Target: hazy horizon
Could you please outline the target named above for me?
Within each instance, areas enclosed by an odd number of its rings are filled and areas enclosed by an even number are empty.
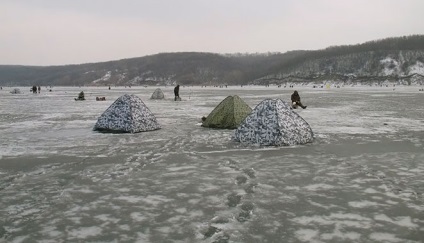
[[[161,53],[190,52],[203,52],[223,54],[230,53],[251,53],[284,52],[296,50],[315,50],[337,45],[352,45],[385,38],[424,34],[424,22],[420,20],[421,12],[424,7],[424,1],[416,0],[397,1],[393,0],[353,1],[319,0],[321,1],[293,0],[283,1],[271,0],[259,3],[255,1],[218,0],[211,3],[205,0],[161,1],[148,0],[138,1],[134,0],[118,1],[113,0],[71,1],[33,0],[5,0],[0,3],[0,18],[3,22],[0,26],[0,65],[32,65],[39,66],[77,64],[102,62],[139,57]]]

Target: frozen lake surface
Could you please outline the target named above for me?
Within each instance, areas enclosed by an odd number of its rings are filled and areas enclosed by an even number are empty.
[[[42,87],[42,94],[32,94],[26,86],[22,95],[11,95],[8,87],[0,91],[0,241],[11,242],[424,242],[424,92],[418,92],[419,87],[349,87],[327,89],[307,87],[296,87],[307,109],[296,110],[311,126],[315,134],[314,142],[305,146],[283,147],[246,147],[230,140],[234,130],[207,129],[200,126],[200,117],[208,115],[227,95],[238,95],[253,108],[265,98],[279,98],[288,101],[294,89],[270,87],[239,87],[219,88],[181,87],[180,92],[183,102],[173,102],[173,87],[162,87],[166,100],[149,100],[156,87],[111,87],[55,87],[51,93]],[[119,96],[126,93],[138,95],[156,116],[163,129],[155,131],[133,134],[108,134],[91,131],[97,119]],[[86,101],[78,102],[73,100],[82,89],[86,94]],[[107,101],[96,101],[95,96],[105,96]]]

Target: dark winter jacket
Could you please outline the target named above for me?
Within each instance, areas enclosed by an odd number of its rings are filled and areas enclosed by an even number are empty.
[[[177,85],[174,89],[174,95],[179,97],[179,85]]]
[[[297,91],[293,91],[295,92],[291,95],[291,101],[294,102],[300,102],[300,97]]]

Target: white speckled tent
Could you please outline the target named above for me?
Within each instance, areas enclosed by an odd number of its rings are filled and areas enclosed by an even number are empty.
[[[21,94],[21,92],[19,88],[15,88],[11,91],[9,92],[12,94]]]
[[[311,128],[307,122],[302,117],[292,110],[291,105],[279,99],[266,99],[256,106],[254,110],[246,118],[236,130],[234,136],[234,140],[245,144],[254,145],[273,146],[305,144],[313,141],[313,133]]]
[[[164,99],[164,94],[160,88],[157,88],[153,93],[150,99]]]
[[[94,130],[110,132],[126,132],[133,133],[156,130],[161,128],[152,112],[151,112],[139,97],[132,95],[125,94],[117,99],[98,119],[98,120],[94,127]]]

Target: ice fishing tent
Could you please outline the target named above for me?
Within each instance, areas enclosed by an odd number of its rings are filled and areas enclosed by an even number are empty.
[[[239,96],[235,95],[233,96],[229,96],[224,99],[207,117],[202,124],[203,127],[218,128],[229,129],[233,129],[237,128],[244,119],[251,113],[252,110]]]
[[[150,99],[164,99],[164,94],[160,88],[157,88],[153,93]]]
[[[250,114],[235,131],[234,140],[245,144],[256,145],[273,146],[305,144],[313,141],[313,132],[310,126],[301,116],[294,112],[289,104],[279,99],[266,99],[256,106]]]
[[[161,128],[152,112],[148,108],[138,96],[125,94],[117,99],[98,119],[98,120],[94,127],[94,130],[112,132],[126,132],[133,133],[156,130]]]
[[[21,94],[21,92],[19,88],[15,88],[11,91],[9,92],[12,94]]]

